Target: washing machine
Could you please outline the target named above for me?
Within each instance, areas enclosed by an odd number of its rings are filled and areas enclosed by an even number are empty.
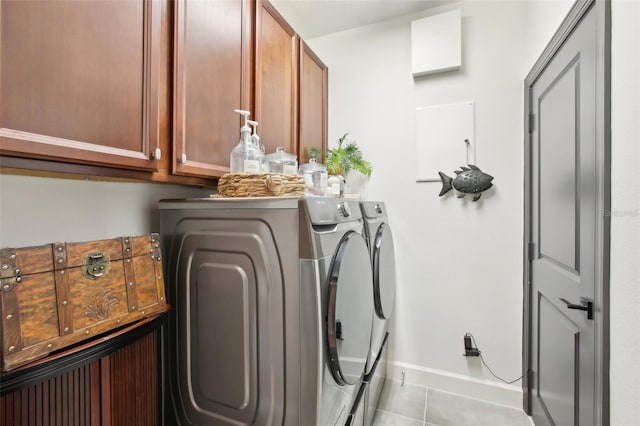
[[[344,424],[356,401],[357,392],[368,362],[374,303],[370,290],[372,278],[369,255],[363,233],[363,219],[358,203],[326,198],[266,197],[262,198],[162,200],[159,205],[167,300],[172,306],[163,338],[166,385],[164,396],[164,425],[327,425]]]
[[[308,238],[304,238],[300,249],[301,295],[301,359],[303,391],[302,400],[312,405],[304,407],[304,412],[313,413],[305,425],[346,425],[351,415],[365,402],[358,394],[368,361],[373,315],[372,274],[369,253],[363,234],[363,224],[362,215],[357,202],[328,198],[310,198],[305,201],[300,221]]]
[[[364,221],[364,229],[370,253],[373,277],[373,294],[375,310],[371,338],[371,347],[364,379],[366,386],[364,394],[364,426],[371,425],[385,381],[387,367],[386,363],[389,334],[389,322],[393,314],[395,299],[395,288],[396,284],[394,246],[391,230],[389,226],[386,208],[383,202],[368,201],[359,203]]]

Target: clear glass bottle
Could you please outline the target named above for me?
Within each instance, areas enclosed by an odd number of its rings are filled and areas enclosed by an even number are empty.
[[[248,120],[248,122],[253,128],[253,132],[251,136],[251,139],[258,151],[259,170],[262,174],[262,172],[270,172],[269,166],[266,161],[265,146],[260,142],[260,138],[257,133],[256,129],[259,124],[258,122],[252,120]]]
[[[256,146],[251,137],[251,130],[248,125],[248,118],[249,112],[242,110],[236,110],[234,111],[244,116],[245,122],[240,131],[241,135],[240,142],[232,149],[230,157],[230,173],[259,173],[262,159],[264,159],[264,155],[260,148]]]

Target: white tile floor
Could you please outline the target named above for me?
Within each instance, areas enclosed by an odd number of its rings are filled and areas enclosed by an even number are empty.
[[[528,416],[521,410],[494,404],[449,393],[426,387],[409,384],[402,385],[398,382],[388,380],[382,392],[373,422],[373,426],[502,426],[532,426]]]

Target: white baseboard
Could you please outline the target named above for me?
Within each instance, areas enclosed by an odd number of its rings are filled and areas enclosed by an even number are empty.
[[[522,400],[523,396],[521,387],[496,382],[428,368],[400,362],[387,361],[387,379],[399,381],[404,371],[404,382],[428,387],[464,396],[470,398],[481,400],[522,410],[523,404]]]

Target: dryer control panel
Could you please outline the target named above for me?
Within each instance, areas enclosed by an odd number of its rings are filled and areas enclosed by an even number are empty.
[[[362,218],[362,214],[357,201],[351,201],[342,199],[330,198],[309,198],[305,198],[309,219],[312,225],[335,225],[340,223],[356,221]]]

